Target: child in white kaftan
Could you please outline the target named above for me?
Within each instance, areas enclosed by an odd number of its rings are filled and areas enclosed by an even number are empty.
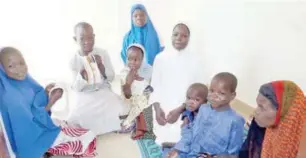
[[[92,131],[97,134],[102,134],[121,129],[119,116],[125,106],[123,100],[111,90],[109,82],[111,82],[114,78],[114,70],[107,52],[105,50],[94,47],[94,38],[93,29],[91,25],[87,23],[79,23],[75,28],[75,39],[80,47],[80,49],[74,56],[70,63],[71,70],[73,71],[74,77],[74,82],[72,87],[75,92],[76,103],[73,106],[68,117],[68,121],[79,124],[79,125]]]

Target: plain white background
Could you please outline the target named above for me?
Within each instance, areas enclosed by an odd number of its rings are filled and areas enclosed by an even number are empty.
[[[77,22],[86,21],[93,25],[96,35],[96,45],[108,50],[117,73],[122,67],[120,53],[123,36],[130,27],[130,9],[132,5],[138,2],[145,4],[152,20],[167,47],[169,47],[172,28],[178,22],[184,22],[188,24],[191,30],[191,37],[190,46],[203,60],[205,66],[199,69],[207,76],[207,80],[202,82],[208,83],[213,75],[221,71],[230,71],[238,77],[239,82],[237,98],[255,107],[255,101],[259,86],[267,81],[283,79],[295,81],[306,91],[306,1],[297,0],[207,0],[117,0],[0,0],[1,7],[0,12],[0,46],[14,46],[22,51],[28,63],[31,75],[44,84],[51,80],[71,80],[68,63],[76,48],[73,39],[73,27]]]

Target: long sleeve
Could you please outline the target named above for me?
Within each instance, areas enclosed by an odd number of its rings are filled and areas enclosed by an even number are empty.
[[[73,81],[72,88],[78,91],[82,91],[87,85],[88,87],[88,84],[86,80],[84,80],[80,73],[80,71],[78,67],[79,67],[79,64],[77,60],[76,61],[76,56],[74,56],[70,62],[70,68],[72,72],[73,77]]]
[[[162,89],[161,85],[162,77],[162,62],[158,55],[155,60],[153,67],[153,69],[151,81],[151,86],[153,87],[154,91],[151,95],[149,99],[149,103],[150,105],[156,102],[160,102],[161,98],[161,93]]]
[[[244,131],[244,124],[245,122],[243,118],[242,117],[239,119],[235,120],[232,124],[230,132],[230,141],[228,147],[228,154],[232,155],[234,154],[238,154],[241,147],[243,143]]]
[[[110,58],[107,52],[103,50],[98,50],[98,54],[101,56],[103,64],[104,64],[105,69],[105,73],[107,77],[107,81],[112,82],[115,76],[115,74],[113,66]]]
[[[177,142],[174,148],[179,151],[185,153],[189,153],[192,140],[193,136],[192,127],[193,129],[193,124],[191,123],[182,128],[181,134],[181,138],[179,142]]]

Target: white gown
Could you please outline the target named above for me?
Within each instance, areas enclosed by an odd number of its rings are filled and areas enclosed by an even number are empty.
[[[153,68],[153,73],[151,82],[151,86],[154,88],[154,92],[150,95],[150,104],[155,102],[159,102],[166,115],[172,110],[180,106],[185,101],[186,95],[187,90],[190,85],[197,82],[204,83],[205,79],[203,73],[200,61],[197,57],[187,50],[178,51],[173,48],[169,48],[169,49],[157,55]],[[157,143],[170,142],[177,142],[180,138],[180,127],[181,123],[179,120],[174,124],[167,124],[163,126],[158,125],[155,118],[154,131],[157,137]]]
[[[74,82],[72,87],[75,91],[71,94],[73,99],[75,99],[75,101],[71,107],[67,121],[69,122],[78,124],[84,128],[89,129],[98,135],[106,133],[117,130],[121,129],[119,116],[122,112],[125,106],[123,101],[120,96],[116,94],[111,90],[109,82],[113,80],[114,76],[114,70],[107,52],[101,49],[96,48],[89,55],[100,55],[105,68],[105,72],[108,80],[104,80],[103,76],[99,74],[102,80],[99,83],[91,84],[83,79],[79,72],[84,68],[84,64],[83,57],[77,53],[75,55],[70,64],[71,68],[74,73]],[[98,71],[94,71],[90,73],[97,72]],[[89,76],[91,74],[88,72]]]

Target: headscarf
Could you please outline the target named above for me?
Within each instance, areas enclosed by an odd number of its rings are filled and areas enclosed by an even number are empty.
[[[290,81],[275,81],[264,85],[260,88],[259,92],[270,100],[277,110],[274,126],[266,128],[266,131],[263,143],[261,158],[296,158],[298,151],[301,138],[306,117],[306,104],[303,92],[296,84]]]
[[[126,34],[124,38],[123,43],[121,54],[121,58],[126,65],[127,57],[127,48],[130,44],[137,43],[138,43],[144,46],[146,51],[146,56],[145,60],[147,64],[153,65],[154,60],[157,54],[161,52],[164,49],[161,46],[158,35],[152,23],[144,5],[140,4],[137,4],[132,7],[131,12],[131,21],[134,11],[138,9],[144,11],[146,15],[147,19],[146,23],[144,26],[140,27],[136,26],[133,22],[133,20],[131,23],[131,30]]]
[[[5,129],[7,133],[12,149],[18,158],[38,158],[42,156],[52,145],[54,141],[60,132],[60,128],[54,125],[48,113],[45,109],[45,107],[48,103],[48,98],[43,88],[34,80],[28,75],[27,75],[25,79],[21,81],[19,80],[15,80],[7,76],[1,64],[0,65],[0,89],[1,93],[0,100],[0,109],[3,120],[5,125]]]
[[[262,145],[264,138],[265,132],[265,128],[260,127],[255,121],[254,119],[253,119],[250,125],[248,133],[247,138],[243,144],[240,150],[239,154],[239,158],[260,158],[261,155]]]
[[[147,63],[146,63],[144,59],[146,58],[146,53],[145,49],[141,44],[133,43],[134,44],[130,44],[127,48],[126,52],[128,52],[128,49],[132,47],[136,47],[142,50],[143,54],[143,58],[144,58],[142,63],[139,69],[138,70],[138,74],[141,78],[142,77],[148,81],[152,80],[151,79],[152,73],[152,66]]]

